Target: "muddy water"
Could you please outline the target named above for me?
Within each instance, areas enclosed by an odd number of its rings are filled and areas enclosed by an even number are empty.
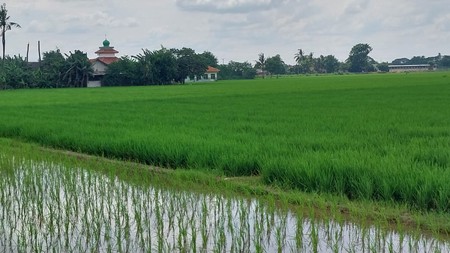
[[[403,234],[379,229],[375,227],[363,228],[351,223],[335,221],[314,220],[262,204],[258,201],[239,198],[227,198],[219,196],[163,189],[121,181],[113,176],[107,176],[79,168],[68,168],[52,163],[39,163],[3,157],[0,165],[0,252],[202,252],[450,252],[449,242],[443,242],[433,238],[419,235]]]

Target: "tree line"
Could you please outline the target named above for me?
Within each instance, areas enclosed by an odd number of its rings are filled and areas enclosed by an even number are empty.
[[[107,86],[154,85],[172,84],[175,83],[184,84],[186,79],[189,78],[192,80],[203,75],[208,66],[218,66],[218,59],[210,52],[206,51],[202,53],[196,53],[193,49],[184,47],[180,49],[173,48],[169,49],[161,46],[161,49],[152,51],[147,49],[142,50],[142,53],[134,56],[127,56],[123,57],[118,61],[110,64],[102,81],[102,85]]]
[[[0,89],[31,88],[46,88],[69,87],[85,87],[92,72],[91,64],[87,59],[87,55],[81,51],[77,50],[63,56],[59,50],[44,52],[43,59],[40,63],[35,63],[31,64],[22,57],[18,56],[11,57],[7,56],[2,60],[0,72]]]
[[[425,64],[429,64],[433,67],[442,69],[446,69],[450,68],[450,56],[446,55],[442,56],[440,53],[436,56],[431,57],[419,56],[415,56],[409,59],[407,58],[403,58],[395,59],[392,63],[392,64],[399,65],[410,65]]]
[[[217,66],[217,59],[212,53],[208,52],[197,54],[194,50],[189,48],[175,49],[167,49],[163,47],[161,49],[152,51],[144,48],[143,52],[135,56],[124,56],[118,61],[110,64],[102,81],[102,85],[109,86],[152,85],[156,85],[178,83],[183,83],[187,77],[193,78],[204,74],[208,66]],[[42,61],[37,63],[28,63],[22,56],[16,56],[12,57],[6,56],[1,63],[0,76],[0,88],[6,89],[17,88],[47,88],[70,87],[86,87],[89,79],[93,78],[93,72],[91,64],[86,53],[76,50],[67,54],[63,54],[58,50],[52,50],[54,51],[44,52]]]
[[[295,65],[286,65],[278,54],[272,57],[266,57],[264,53],[260,53],[257,60],[255,62],[255,66],[258,70],[258,74],[263,78],[269,75],[270,77],[285,74],[311,74],[334,73],[342,73],[346,72],[353,73],[382,72],[389,72],[389,64],[398,65],[405,65],[428,64],[433,68],[442,69],[450,69],[450,56],[438,54],[436,57],[415,56],[410,59],[404,58],[396,59],[390,63],[386,62],[379,63],[369,56],[370,52],[374,49],[369,44],[363,43],[359,43],[352,47],[346,60],[341,62],[333,55],[314,57],[313,52],[307,53],[303,49],[298,49],[298,52],[294,54]]]
[[[264,53],[260,53],[255,63],[230,61],[226,64],[219,64],[215,55],[210,52],[196,53],[192,48],[170,49],[162,47],[158,50],[143,49],[139,55],[121,57],[119,61],[110,64],[102,81],[102,86],[128,86],[145,85],[184,84],[186,78],[194,79],[203,75],[208,66],[217,67],[220,71],[219,80],[242,79],[254,79],[257,75],[263,78],[289,74],[311,74],[351,72],[355,73],[379,71],[384,72],[389,71],[388,63],[378,63],[368,55],[373,49],[367,44],[357,44],[352,48],[346,61],[341,62],[333,55],[314,57],[314,53],[306,53],[301,49],[294,55],[295,65],[286,65],[279,54],[267,58]],[[64,54],[57,50],[44,52],[42,61],[37,63],[30,63],[21,56],[6,56],[2,59],[0,71],[0,89],[31,88],[86,87],[89,80],[93,78],[93,71],[86,53],[78,50]],[[435,57],[414,57],[410,59],[404,58],[394,60],[391,64],[429,64],[435,67],[450,68],[450,56],[439,55]]]

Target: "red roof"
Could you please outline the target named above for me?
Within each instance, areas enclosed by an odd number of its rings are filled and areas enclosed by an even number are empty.
[[[115,57],[99,57],[95,59],[91,59],[90,62],[93,63],[96,61],[98,61],[104,63],[106,65],[108,65],[115,62],[119,61],[119,58]]]
[[[109,54],[114,53],[112,54],[120,53],[117,51],[112,47],[104,48],[106,47],[100,47],[100,50],[99,50],[94,53],[99,54]]]
[[[208,66],[208,68],[206,72],[207,73],[218,73],[220,70],[211,66]]]

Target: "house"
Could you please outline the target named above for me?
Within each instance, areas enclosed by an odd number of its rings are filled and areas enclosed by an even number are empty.
[[[389,72],[416,72],[423,71],[436,70],[429,64],[418,64],[416,65],[389,65]]]
[[[208,67],[203,77],[203,80],[208,81],[216,81],[218,77],[218,73],[221,71],[219,69],[209,66]]]
[[[185,83],[200,82],[212,82],[217,80],[218,78],[218,74],[220,71],[220,70],[211,66],[208,66],[205,72],[202,76],[199,77],[195,76],[191,79],[192,78],[188,77],[185,79]]]
[[[105,74],[108,67],[111,63],[118,62],[119,58],[115,56],[119,52],[114,49],[115,48],[110,46],[110,43],[106,38],[103,42],[103,46],[98,48],[100,49],[94,53],[98,54],[96,59],[90,59],[93,71],[93,75],[88,82],[88,87],[101,87],[101,81]]]

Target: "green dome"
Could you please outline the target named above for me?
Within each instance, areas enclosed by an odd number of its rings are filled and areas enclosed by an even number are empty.
[[[110,43],[106,38],[103,42],[103,46],[105,47],[109,47],[110,45]]]

